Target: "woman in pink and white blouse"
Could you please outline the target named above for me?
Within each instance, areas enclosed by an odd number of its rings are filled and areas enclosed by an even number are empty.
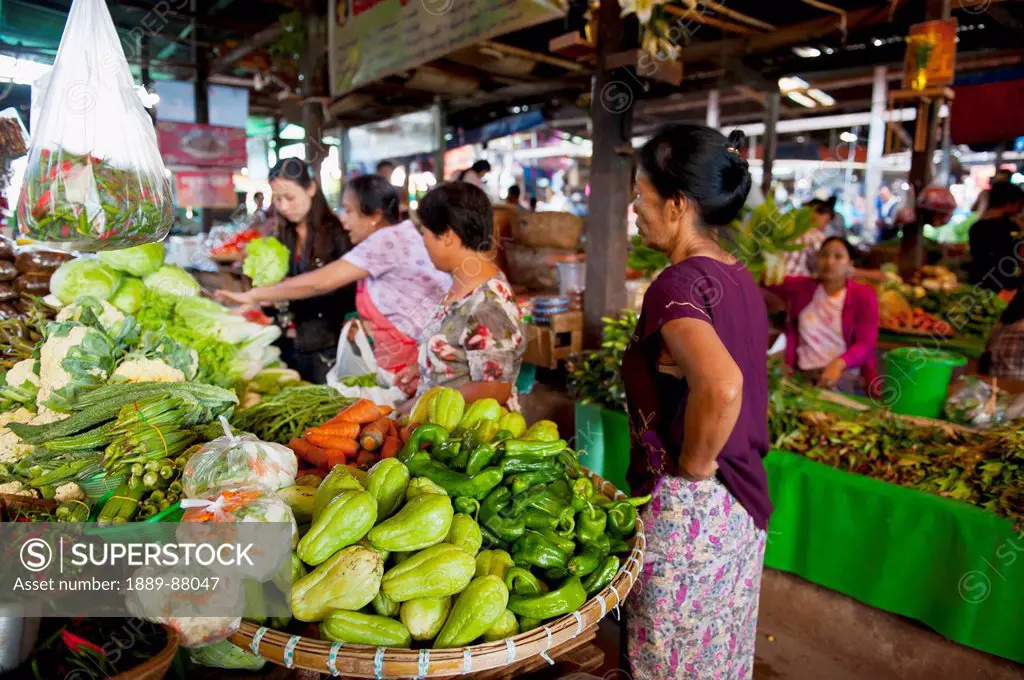
[[[882,388],[877,369],[876,351],[879,327],[877,297],[873,287],[853,281],[853,248],[842,237],[831,237],[824,241],[817,254],[817,277],[789,276],[781,285],[768,287],[768,291],[784,299],[787,311],[786,332],[786,365],[809,375],[821,388],[857,388],[858,377],[864,392],[876,396]]]

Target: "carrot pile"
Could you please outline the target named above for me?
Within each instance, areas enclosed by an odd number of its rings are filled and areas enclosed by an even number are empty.
[[[300,459],[316,467],[328,470],[339,464],[352,464],[365,469],[381,459],[396,456],[401,445],[401,441],[396,423],[389,416],[393,411],[392,407],[378,405],[368,399],[360,399],[323,424],[305,431],[302,438],[294,438],[287,444]]]

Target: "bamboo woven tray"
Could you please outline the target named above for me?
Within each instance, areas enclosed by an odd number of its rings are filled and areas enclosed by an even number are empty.
[[[593,638],[597,624],[623,602],[640,575],[646,544],[643,522],[638,520],[636,534],[630,543],[633,549],[610,585],[585,603],[581,609],[535,629],[504,640],[462,648],[411,650],[336,643],[284,633],[245,622],[229,641],[241,648],[287,668],[299,668],[332,675],[356,678],[409,678],[448,677],[502,668],[539,657],[553,664],[552,657],[580,646],[580,637],[587,641]],[[588,470],[583,470],[593,481],[597,492],[612,498],[626,497],[615,486]]]

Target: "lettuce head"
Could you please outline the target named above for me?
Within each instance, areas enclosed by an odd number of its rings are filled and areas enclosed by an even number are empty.
[[[101,262],[111,268],[137,277],[144,277],[157,271],[164,262],[165,250],[163,243],[156,242],[119,250],[101,252],[98,256]]]
[[[143,282],[146,287],[164,296],[175,298],[184,298],[198,296],[201,288],[198,282],[182,268],[174,265],[163,265],[156,271],[144,277]]]
[[[114,295],[121,283],[122,274],[94,259],[76,259],[63,263],[53,275],[50,282],[51,291],[65,306],[72,303],[79,297],[86,296],[106,301]]]

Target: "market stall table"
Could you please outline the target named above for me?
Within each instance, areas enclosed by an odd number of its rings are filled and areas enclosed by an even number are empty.
[[[1024,536],[1007,520],[977,507],[832,468],[792,453],[772,450],[765,460],[774,510],[770,523],[765,566],[798,575],[812,582],[850,596],[873,607],[919,620],[955,642],[1024,664],[1024,628],[1021,624],[1024,596]]]
[[[926,337],[906,335],[880,329],[878,343],[878,348],[883,351],[898,347],[911,346],[918,346],[930,349],[935,349],[960,353],[971,359],[978,359],[985,350],[986,340],[976,336],[969,336],[955,335],[949,338],[942,338],[931,336]]]

